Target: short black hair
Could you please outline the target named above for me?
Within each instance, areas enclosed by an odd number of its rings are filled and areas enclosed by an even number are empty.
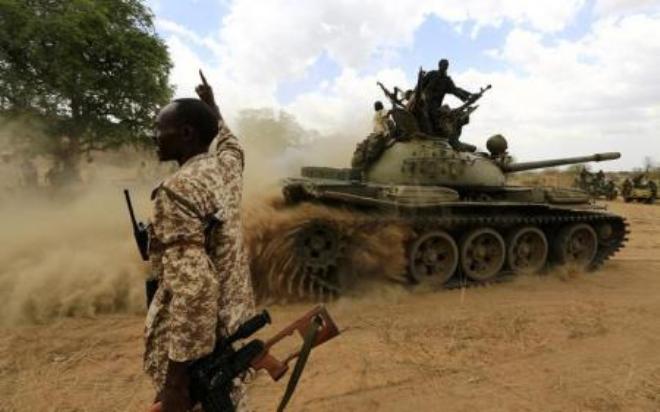
[[[375,111],[382,110],[384,107],[382,102],[381,101],[377,101],[374,103],[374,107]]]
[[[204,102],[195,98],[180,98],[174,100],[175,106],[175,113],[177,120],[184,124],[190,125],[197,130],[204,144],[210,144],[218,133],[218,121],[217,117],[211,108]]]

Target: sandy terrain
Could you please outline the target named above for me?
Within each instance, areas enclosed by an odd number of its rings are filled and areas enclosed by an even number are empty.
[[[558,273],[540,277],[521,277],[510,283],[488,287],[436,292],[410,291],[396,285],[386,285],[357,298],[341,299],[328,307],[344,333],[313,353],[289,411],[468,411],[479,410],[506,411],[599,411],[660,410],[660,233],[660,206],[613,203],[609,208],[628,217],[632,232],[628,246],[596,274],[572,275]],[[152,395],[150,385],[140,371],[142,319],[139,315],[97,315],[92,317],[65,319],[38,326],[4,326],[0,334],[0,411],[144,411]],[[251,384],[251,398],[257,411],[274,410],[286,382],[274,383],[262,374]],[[308,304],[269,307],[276,324],[266,332],[271,332],[306,311]]]

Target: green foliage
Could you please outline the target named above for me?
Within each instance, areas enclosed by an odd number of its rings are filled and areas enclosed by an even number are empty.
[[[156,111],[171,98],[172,89],[169,83],[170,59],[164,42],[156,36],[150,10],[139,0],[0,0],[0,114],[3,118],[30,117],[46,125],[50,137],[69,136],[78,152],[106,149],[128,143],[136,144],[147,140]]]
[[[318,133],[304,129],[296,120],[294,116],[282,111],[277,115],[270,109],[247,109],[239,112],[237,123],[237,134],[253,149],[265,154],[275,156],[283,152],[286,148],[300,145],[306,141],[318,136]]]
[[[591,170],[591,165],[587,163],[579,163],[581,164],[576,164],[568,166],[566,170],[571,174],[574,175],[578,175],[583,171],[581,170],[585,170],[588,172],[592,171]]]

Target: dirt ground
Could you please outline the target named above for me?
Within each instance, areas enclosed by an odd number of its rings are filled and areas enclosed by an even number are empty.
[[[660,207],[634,204],[610,203],[609,208],[628,217],[632,232],[627,247],[595,274],[554,273],[541,277],[522,277],[508,283],[487,287],[437,292],[406,290],[397,285],[385,285],[357,298],[345,298],[328,305],[343,335],[313,352],[289,411],[477,411],[655,411],[660,407]],[[0,411],[145,411],[152,396],[151,387],[141,371],[142,315],[106,315],[87,318],[66,319],[39,326],[4,327],[0,332]],[[258,375],[250,387],[251,400],[257,411],[274,410],[287,382],[272,383],[266,375]],[[266,335],[305,312],[309,305],[270,306],[274,324],[265,331]]]

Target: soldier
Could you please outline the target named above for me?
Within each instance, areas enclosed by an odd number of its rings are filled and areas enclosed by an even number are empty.
[[[453,80],[447,75],[447,71],[449,63],[446,59],[441,59],[438,64],[438,70],[430,71],[423,76],[421,83],[422,96],[425,106],[425,111],[428,122],[431,129],[429,132],[434,133],[436,129],[436,119],[438,110],[442,105],[445,94],[451,94],[457,97],[464,102],[471,98],[473,94],[455,86]]]
[[[373,132],[380,134],[387,134],[389,130],[388,120],[389,112],[385,110],[382,102],[377,100],[374,104],[374,108],[375,112],[373,118]]]
[[[461,113],[453,110],[447,105],[442,105],[438,112],[438,132],[441,136],[449,139],[452,144],[457,143],[461,133],[462,133],[462,127],[469,123],[469,116],[465,116]]]
[[[180,168],[161,183],[153,192],[154,212],[149,231],[150,237],[149,252],[153,274],[158,281],[158,288],[150,305],[146,319],[144,367],[154,384],[157,392],[156,402],[161,402],[163,412],[186,411],[191,408],[188,367],[191,362],[212,352],[218,339],[231,333],[254,312],[254,298],[242,235],[240,209],[244,160],[243,152],[237,140],[223,121],[214,99],[212,89],[201,76],[203,83],[196,90],[201,99],[177,99],[161,110],[156,119],[155,134],[159,161],[176,160]],[[245,408],[244,388],[238,382],[231,394],[238,411]]]

